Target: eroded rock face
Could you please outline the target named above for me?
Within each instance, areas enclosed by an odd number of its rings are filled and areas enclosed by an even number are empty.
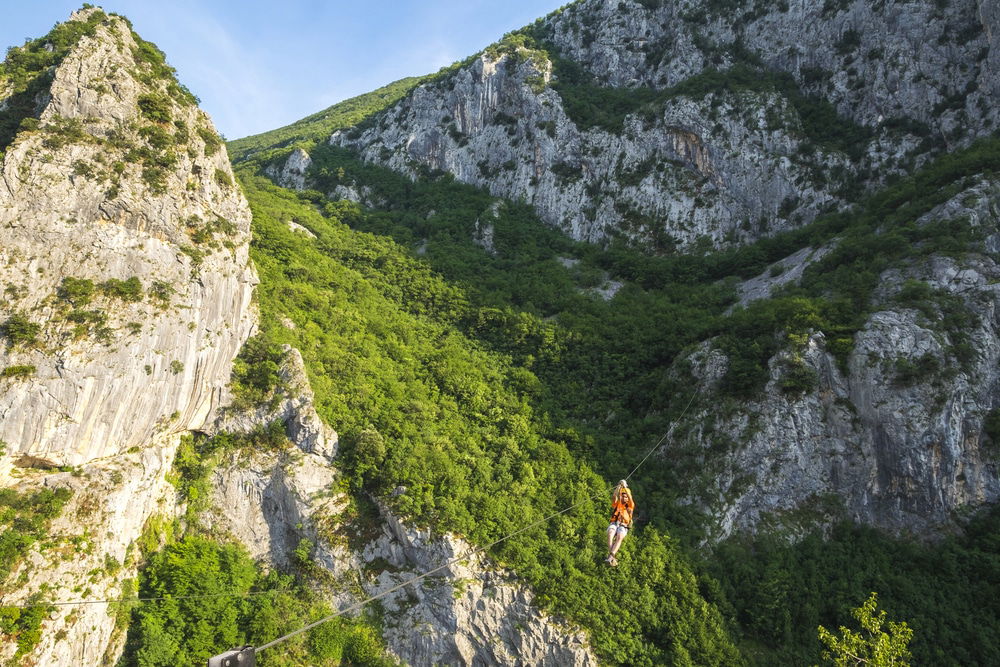
[[[300,148],[295,148],[280,169],[275,166],[267,167],[266,172],[280,186],[297,190],[302,190],[305,186],[305,175],[312,162],[311,158],[307,152]]]
[[[214,503],[206,518],[211,529],[246,544],[254,556],[281,567],[289,564],[291,552],[304,538],[315,544],[314,560],[334,577],[338,585],[325,588],[333,603],[340,609],[359,602],[358,590],[366,596],[378,595],[417,575],[436,570],[432,576],[380,598],[385,610],[384,635],[391,652],[408,664],[511,665],[597,665],[583,634],[552,619],[535,607],[532,593],[517,582],[511,573],[497,568],[477,553],[443,568],[450,561],[473,551],[470,544],[452,536],[434,537],[430,532],[407,525],[381,506],[378,529],[357,532],[351,520],[346,494],[331,491],[339,474],[325,458],[291,449],[281,452],[261,453],[241,452],[213,473]]]
[[[242,410],[234,408],[228,392],[224,395],[225,406],[220,412],[219,416],[209,430],[214,433],[222,432],[245,433],[264,428],[276,421],[281,422],[289,439],[306,453],[319,455],[330,461],[336,457],[338,446],[338,434],[321,420],[314,406],[314,395],[306,374],[300,351],[288,345],[282,345],[285,358],[279,369],[279,375],[284,387],[275,401],[268,404]]]
[[[708,67],[724,68],[741,60],[738,46],[759,57],[769,69],[790,73],[801,85],[832,100],[840,113],[866,126],[876,126],[892,118],[909,118],[928,124],[935,133],[960,134],[964,143],[998,126],[1000,110],[987,102],[1000,94],[1000,82],[994,74],[1000,62],[1000,7],[980,0],[957,0],[947,3],[869,2],[862,0],[833,3],[818,3],[798,0],[762,6],[746,1],[741,8],[713,11],[697,0],[672,0],[650,3],[585,0],[546,20],[543,31],[570,58],[583,63],[604,85],[629,87],[640,85],[661,88],[672,86]]]
[[[32,492],[44,488],[67,488],[73,491],[72,497],[51,525],[45,543],[34,545],[3,586],[2,605],[25,605],[33,593],[44,592],[45,599],[66,602],[82,600],[115,600],[136,595],[134,590],[122,587],[130,578],[135,577],[138,558],[133,545],[150,516],[159,515],[168,522],[179,514],[175,489],[164,478],[172,466],[180,435],[167,435],[143,449],[89,464],[74,472],[45,473],[32,471],[8,486],[19,492]],[[39,644],[19,663],[60,667],[114,664],[124,645],[126,626],[115,624],[116,606],[110,603],[57,606],[44,623]],[[17,649],[16,642],[0,642],[0,659],[10,659]]]
[[[763,398],[727,413],[713,406],[691,415],[686,441],[706,449],[723,446],[730,449],[718,462],[713,492],[699,498],[717,517],[716,537],[778,525],[794,529],[832,518],[848,518],[901,534],[933,535],[952,529],[958,511],[1000,501],[1000,454],[983,425],[988,414],[1000,406],[1000,268],[993,254],[981,254],[958,259],[935,256],[902,272],[896,268],[883,274],[876,299],[882,306],[856,335],[853,351],[842,368],[828,349],[828,342],[820,332],[780,353],[770,363],[771,376]],[[1000,182],[985,178],[922,218],[923,224],[943,218],[965,217],[986,233],[985,249],[995,248],[1000,218]],[[726,356],[707,345],[690,358],[704,393],[726,373]],[[919,311],[895,300],[907,278],[927,283],[937,293],[924,300]],[[782,390],[791,367],[801,364],[816,373],[816,388],[802,393]],[[972,316],[971,323],[951,324],[943,317],[940,298],[959,304]]]
[[[0,323],[17,316],[40,328],[33,343],[0,336],[0,367],[35,367],[22,376],[0,379],[0,439],[7,443],[8,455],[0,473],[18,456],[31,456],[60,465],[77,465],[150,444],[156,436],[202,428],[219,402],[220,391],[229,379],[231,362],[255,324],[250,298],[257,279],[248,261],[250,210],[233,178],[226,153],[207,115],[176,90],[172,79],[157,79],[133,54],[137,44],[124,20],[110,16],[92,37],[84,37],[54,71],[54,80],[41,108],[39,131],[21,131],[3,157],[0,185],[0,282],[6,291],[0,305]],[[107,281],[137,279],[142,289],[123,295],[99,286]],[[89,287],[66,290],[65,280],[91,281]],[[97,9],[77,13],[80,21]]]
[[[579,127],[567,114],[564,97],[552,87],[553,67],[545,53],[523,49],[488,50],[449,77],[417,87],[361,133],[335,132],[330,143],[354,149],[366,160],[415,176],[424,169],[441,170],[499,196],[530,201],[543,219],[579,240],[596,241],[622,235],[658,249],[718,246],[750,241],[812,220],[820,211],[843,202],[845,182],[860,174],[863,188],[912,165],[909,154],[926,152],[925,138],[952,150],[990,132],[1000,124],[996,106],[988,102],[1000,93],[997,76],[997,9],[972,0],[959,0],[942,9],[931,3],[848,3],[844,10],[825,9],[822,3],[790,2],[716,16],[695,1],[645,3],[591,0],[575,3],[544,20],[533,32],[605,86],[665,89],[713,68],[724,70],[750,62],[789,76],[798,94],[827,102],[859,128],[857,155],[850,156],[806,131],[803,114],[787,90],[751,90],[736,84],[734,92],[680,93],[626,118],[619,129]]]

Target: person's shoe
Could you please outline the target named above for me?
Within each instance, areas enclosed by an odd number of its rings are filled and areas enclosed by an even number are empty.
[[[614,558],[613,556],[609,554],[605,560],[605,562],[609,564],[609,565],[613,565],[614,563]]]
[[[618,562],[615,556],[611,555],[613,556],[609,556],[609,562],[612,567],[616,567],[618,566]]]

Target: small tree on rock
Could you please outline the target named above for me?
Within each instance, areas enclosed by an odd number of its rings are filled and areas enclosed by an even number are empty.
[[[863,631],[859,633],[842,626],[838,629],[842,636],[838,637],[822,626],[818,628],[819,638],[827,648],[823,653],[824,660],[840,667],[848,667],[860,665],[868,665],[872,667],[908,667],[912,656],[907,646],[912,638],[914,632],[905,622],[897,623],[893,621],[888,621],[888,633],[882,631],[886,615],[884,610],[876,611],[877,601],[877,594],[873,591],[867,601],[860,607],[852,611],[852,615],[859,621]]]

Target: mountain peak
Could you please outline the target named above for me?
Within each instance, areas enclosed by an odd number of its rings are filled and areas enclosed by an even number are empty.
[[[179,83],[160,50],[136,34],[127,20],[88,6],[41,38],[10,51],[0,70],[6,89],[0,100],[0,196],[0,282],[13,288],[0,306],[0,323],[22,322],[38,333],[27,340],[0,338],[0,366],[32,367],[33,374],[0,399],[0,413],[18,416],[0,425],[0,436],[16,454],[63,464],[79,464],[153,441],[157,436],[202,425],[227,381],[232,358],[245,338],[251,321],[249,299],[255,277],[246,269],[251,211],[234,180],[224,145],[194,96]],[[187,313],[181,322],[173,307]]]

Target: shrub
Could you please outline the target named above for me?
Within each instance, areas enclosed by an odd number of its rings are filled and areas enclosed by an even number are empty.
[[[181,373],[184,369],[184,363],[178,360],[173,360],[170,364],[170,369],[172,374],[176,375]]]
[[[1,333],[10,341],[11,345],[34,345],[37,341],[37,337],[41,329],[40,325],[32,322],[23,315],[19,313],[15,313],[5,322],[0,330]]]
[[[155,94],[145,94],[138,97],[138,106],[143,115],[155,122],[162,123],[168,123],[171,119],[171,103],[169,99],[161,95]]]
[[[800,362],[790,365],[781,381],[781,387],[783,391],[787,393],[798,394],[810,391],[816,387],[818,379],[816,371],[812,368]]]
[[[151,147],[160,150],[165,150],[174,143],[174,139],[164,128],[157,125],[147,125],[139,129],[139,135],[146,140]]]
[[[941,369],[941,365],[939,359],[931,353],[926,353],[914,361],[904,358],[895,359],[894,366],[895,373],[894,384],[904,387],[928,381],[934,377]]]
[[[285,358],[286,354],[279,345],[262,333],[248,339],[234,362],[231,379],[233,391],[238,400],[249,405],[256,404],[266,401],[277,390],[281,388],[280,367]]]
[[[26,378],[34,375],[37,369],[34,365],[14,365],[4,368],[0,373],[0,377],[5,378]]]
[[[95,284],[89,279],[83,279],[72,277],[64,277],[57,291],[57,296],[61,299],[68,302],[75,307],[80,307],[88,305],[92,300],[95,290]]]
[[[161,306],[166,306],[170,301],[171,296],[177,292],[169,282],[156,280],[152,283],[148,292],[150,297],[159,302]]]
[[[204,143],[204,155],[210,157],[216,153],[222,145],[222,142],[218,135],[213,131],[204,127],[197,127],[197,133]]]
[[[229,174],[225,171],[221,169],[217,168],[214,174],[214,179],[217,184],[221,187],[230,187],[233,183],[231,178]]]
[[[1000,409],[994,408],[987,413],[983,423],[983,432],[990,439],[993,449],[1000,452]]]
[[[143,297],[143,291],[141,282],[138,277],[133,276],[124,281],[113,278],[103,282],[99,286],[101,291],[107,296],[124,300],[130,302],[135,302],[140,301]]]

